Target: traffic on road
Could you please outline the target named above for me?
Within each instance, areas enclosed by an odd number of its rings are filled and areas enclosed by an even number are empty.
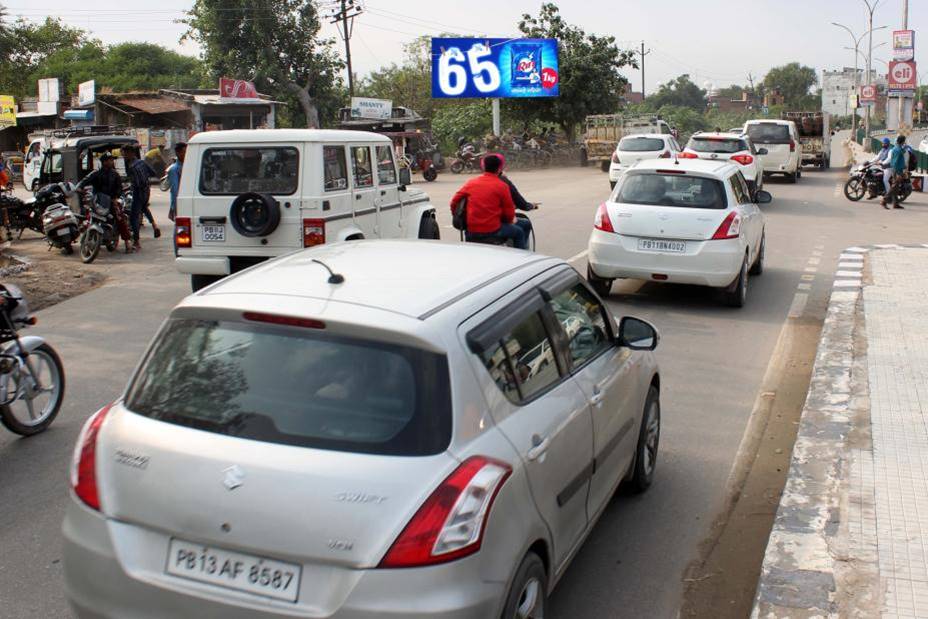
[[[7,240],[0,255],[0,466],[6,526],[0,529],[0,615],[18,618],[328,618],[745,617],[756,611],[766,549],[784,490],[832,292],[867,277],[846,247],[926,242],[928,158],[915,112],[900,101],[893,130],[871,127],[870,111],[832,112],[814,69],[795,63],[770,68],[771,80],[726,94],[683,75],[646,93],[643,65],[640,100],[620,68],[642,66],[648,53],[574,30],[552,3],[520,20],[515,38],[424,37],[408,50],[406,101],[383,99],[374,70],[362,81],[319,34],[322,3],[300,2],[302,19],[288,21],[270,9],[260,19],[287,25],[314,53],[306,55],[266,32],[267,50],[289,50],[257,57],[218,5],[200,1],[187,15],[191,35],[203,48],[201,79],[215,73],[216,41],[236,41],[226,66],[255,80],[221,78],[218,90],[167,85],[155,92],[41,78],[34,111],[4,104],[1,122],[0,221]],[[342,2],[331,15],[347,45],[362,3]],[[8,28],[0,11],[0,42],[28,40],[26,20]],[[33,126],[51,106],[54,127]],[[76,91],[65,110],[57,88]],[[310,65],[320,83],[301,84]]]

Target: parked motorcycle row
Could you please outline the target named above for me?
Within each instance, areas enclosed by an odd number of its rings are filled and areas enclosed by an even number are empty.
[[[66,254],[73,254],[73,244],[78,243],[81,260],[85,263],[91,263],[97,258],[101,246],[112,252],[116,250],[121,238],[128,238],[127,212],[131,205],[131,192],[125,190],[122,198],[111,205],[106,197],[96,195],[91,187],[81,187],[68,182],[51,183],[38,190],[33,198],[23,200],[9,193],[0,194],[0,212],[8,240],[21,237],[24,230],[28,229],[43,235],[50,246],[61,250]]]

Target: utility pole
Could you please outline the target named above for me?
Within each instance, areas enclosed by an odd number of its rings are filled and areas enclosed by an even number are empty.
[[[881,0],[863,0],[867,8],[868,16],[868,50],[866,72],[866,86],[872,86],[872,62],[873,40],[872,34],[874,30],[873,23],[873,15]],[[867,105],[865,109],[865,140],[864,147],[866,152],[871,152],[870,143],[871,113],[871,106]]]
[[[642,39],[640,52],[636,52],[641,56],[641,87],[642,97],[644,100],[645,94],[645,56],[651,52],[651,50],[645,50],[645,43]]]
[[[903,125],[903,115],[905,104],[905,98],[900,96],[898,99],[898,131],[901,132]],[[903,9],[902,30],[908,30],[908,0],[903,0]],[[913,115],[914,113],[914,107],[915,101],[913,96]]]
[[[346,61],[348,76],[349,96],[354,97],[354,84],[351,60],[350,44],[350,40],[353,30],[353,19],[362,13],[363,9],[359,0],[336,0],[330,23],[334,24],[341,22],[340,27],[336,26],[339,34],[345,43]]]

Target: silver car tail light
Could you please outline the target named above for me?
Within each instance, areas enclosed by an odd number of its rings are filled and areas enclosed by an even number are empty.
[[[504,462],[481,456],[474,456],[464,461],[436,488],[415,514],[385,555],[378,567],[385,568],[415,567],[452,561],[474,553],[480,549],[487,519],[493,503],[502,486],[513,470]]]
[[[97,511],[101,510],[96,472],[96,446],[100,428],[113,404],[104,407],[98,411],[86,421],[77,441],[72,462],[71,475],[71,482],[72,488],[79,499],[89,507]]]

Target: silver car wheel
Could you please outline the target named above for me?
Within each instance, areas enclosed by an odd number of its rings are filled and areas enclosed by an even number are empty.
[[[537,578],[531,578],[524,585],[519,598],[519,604],[516,610],[515,617],[519,619],[543,619],[544,606],[542,601],[542,584]]]
[[[656,414],[658,403],[653,401],[648,409],[648,418],[646,428],[645,446],[643,462],[644,472],[649,477],[653,472],[657,457],[657,453],[660,433],[660,417]]]

